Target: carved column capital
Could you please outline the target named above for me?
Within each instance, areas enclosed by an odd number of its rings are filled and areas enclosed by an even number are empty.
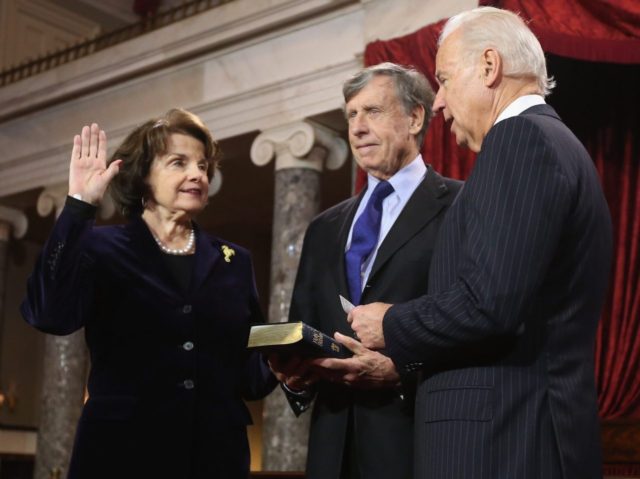
[[[68,187],[65,183],[46,187],[38,197],[36,206],[38,214],[43,217],[48,216],[54,210],[56,218],[60,215],[64,206],[68,192]],[[102,201],[98,207],[98,213],[102,219],[107,219],[113,216],[115,212],[115,205],[109,194],[105,194]]]
[[[36,208],[38,213],[41,217],[45,217],[55,211],[56,219],[61,212],[65,202],[68,191],[68,188],[66,184],[59,184],[54,186],[46,187],[39,195],[37,201]]]
[[[216,169],[214,175],[209,184],[208,193],[208,197],[210,198],[217,194],[220,190],[222,185],[223,180],[223,176],[222,172],[218,169]]]
[[[266,165],[275,157],[275,171],[287,168],[302,168],[322,171],[324,164],[330,169],[336,169],[343,165],[348,155],[348,145],[337,133],[330,129],[309,120],[305,120],[281,126],[262,132],[254,141],[251,148],[251,159],[258,166]]]
[[[22,211],[0,205],[0,240],[4,241],[8,241],[9,237],[9,231],[12,231],[14,238],[18,239],[23,237],[26,233],[28,226],[28,220],[26,216]]]

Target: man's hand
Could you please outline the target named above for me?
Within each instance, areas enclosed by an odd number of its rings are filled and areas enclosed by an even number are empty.
[[[312,369],[311,361],[298,356],[292,356],[286,357],[275,354],[270,354],[267,359],[270,367],[277,379],[293,391],[302,391],[306,390],[319,379]]]
[[[370,304],[355,307],[349,314],[347,320],[350,324],[357,337],[366,348],[373,349],[382,349],[386,346],[383,334],[382,323],[383,318],[386,312],[392,305],[383,303],[372,303]]]
[[[345,359],[329,358],[319,358],[312,361],[322,378],[332,382],[338,382],[358,388],[370,389],[396,386],[399,382],[400,378],[390,358],[378,352],[368,349],[354,339],[336,332],[334,338],[354,353],[353,357]]]

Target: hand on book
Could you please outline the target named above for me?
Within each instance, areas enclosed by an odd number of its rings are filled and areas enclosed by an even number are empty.
[[[268,354],[268,363],[272,371],[278,380],[284,384],[293,391],[305,391],[313,384],[319,380],[318,376],[312,369],[313,367],[310,360],[296,355],[281,355],[276,353]]]
[[[336,332],[334,338],[353,352],[353,356],[347,359],[327,358],[314,359],[310,361],[317,369],[322,378],[332,382],[339,382],[349,386],[365,389],[370,389],[396,386],[399,382],[400,378],[394,365],[390,358],[377,351],[370,350],[354,339]]]
[[[366,348],[375,349],[384,349],[385,343],[382,326],[383,319],[386,312],[392,305],[384,303],[371,303],[364,305],[358,306],[349,312],[347,319],[356,335],[356,336]]]

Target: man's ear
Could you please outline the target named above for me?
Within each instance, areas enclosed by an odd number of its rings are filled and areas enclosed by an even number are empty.
[[[490,88],[496,86],[499,82],[502,76],[503,64],[501,56],[495,49],[487,48],[482,55],[482,76],[485,86]]]
[[[409,132],[413,135],[417,135],[420,131],[424,123],[425,117],[425,108],[421,105],[417,105],[413,110],[410,115]]]

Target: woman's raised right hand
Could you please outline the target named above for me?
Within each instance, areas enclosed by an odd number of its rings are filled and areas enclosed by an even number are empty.
[[[113,177],[118,173],[122,160],[115,160],[107,167],[106,163],[107,149],[107,140],[105,132],[99,129],[98,124],[94,123],[90,126],[84,126],[80,135],[75,135],[70,164],[69,185],[69,196],[79,194],[83,201],[96,205],[100,203],[109,184]]]

